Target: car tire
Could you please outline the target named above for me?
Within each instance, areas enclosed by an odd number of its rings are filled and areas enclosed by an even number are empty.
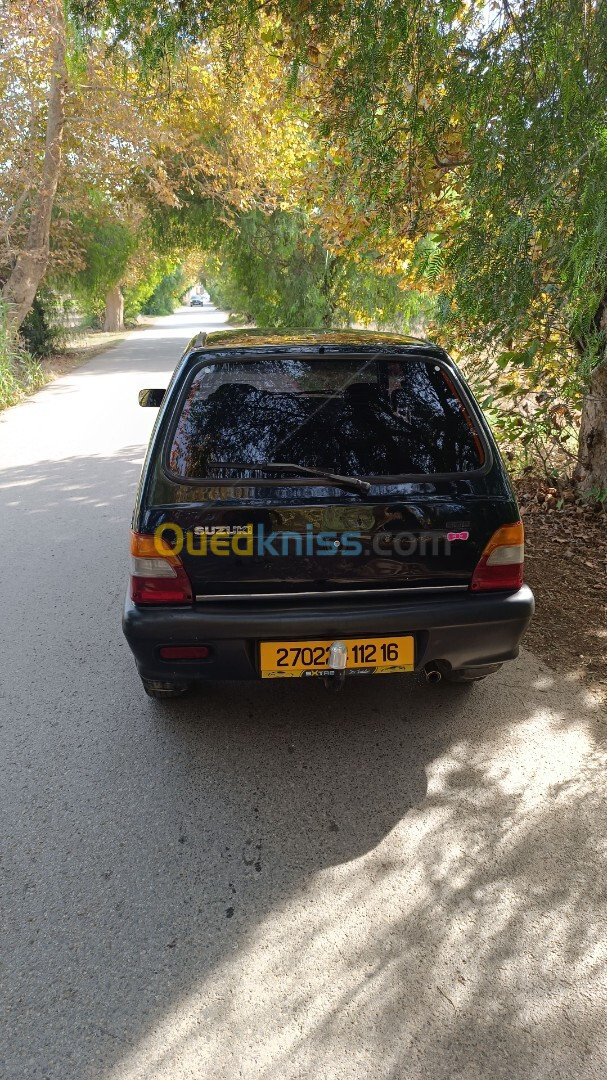
[[[150,680],[142,677],[141,680],[146,694],[150,697],[154,699],[163,701],[178,698],[184,696],[190,688],[189,686],[179,686],[171,683],[154,680]]]

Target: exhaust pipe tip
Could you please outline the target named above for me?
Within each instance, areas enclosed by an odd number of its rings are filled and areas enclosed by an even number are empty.
[[[442,678],[442,674],[438,667],[429,664],[424,670],[426,682],[428,683],[437,684],[441,682]]]

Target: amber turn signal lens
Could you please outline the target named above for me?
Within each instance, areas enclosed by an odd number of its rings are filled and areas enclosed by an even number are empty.
[[[131,541],[130,545],[131,555],[138,557],[151,557],[153,558],[164,557],[178,560],[169,544],[161,537],[156,537],[152,535],[146,535],[131,531]]]
[[[524,544],[524,529],[522,521],[515,522],[517,523],[502,526],[495,531],[485,547],[483,551],[483,556],[488,557],[497,547],[517,547]]]

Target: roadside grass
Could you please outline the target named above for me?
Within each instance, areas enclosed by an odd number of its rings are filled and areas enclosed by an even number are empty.
[[[152,320],[143,320],[136,325],[116,333],[88,330],[75,332],[68,338],[64,347],[60,351],[42,359],[32,356],[20,338],[9,332],[0,312],[0,412],[18,403],[26,397],[102,352],[122,342],[136,329],[141,330],[152,324]]]
[[[11,333],[0,313],[0,410],[15,404],[23,397],[41,388],[47,381],[41,363],[30,354],[20,339]]]

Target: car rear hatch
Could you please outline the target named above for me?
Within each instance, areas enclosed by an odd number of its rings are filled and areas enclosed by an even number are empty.
[[[178,550],[196,599],[258,596],[467,589],[487,541],[499,526],[516,520],[516,507],[487,429],[452,366],[434,356],[277,357],[203,362],[194,368],[174,409],[140,526],[148,535],[157,531]],[[325,470],[342,478],[337,480],[315,475]]]
[[[163,536],[178,552],[197,597],[367,590],[467,588],[483,549],[496,527],[496,506],[491,500],[465,495],[419,494],[412,499],[377,497],[353,503],[332,494],[327,502],[311,501],[293,503],[291,491],[282,493],[292,499],[288,506],[274,488],[270,500],[264,491],[266,506],[261,509],[258,498],[242,501],[238,509],[200,504],[157,507],[148,520],[149,530]],[[503,520],[511,520],[513,515],[505,503]]]

